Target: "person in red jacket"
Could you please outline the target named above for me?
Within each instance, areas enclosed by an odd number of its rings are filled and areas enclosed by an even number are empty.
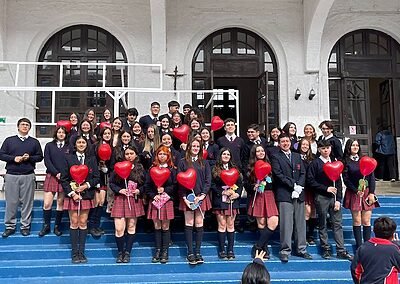
[[[356,253],[351,265],[351,273],[355,284],[381,284],[399,284],[398,273],[400,266],[400,250],[398,242],[398,237],[395,233],[397,226],[395,222],[390,217],[379,217],[374,222],[374,229],[375,237],[362,244]],[[392,242],[397,240],[397,243]]]

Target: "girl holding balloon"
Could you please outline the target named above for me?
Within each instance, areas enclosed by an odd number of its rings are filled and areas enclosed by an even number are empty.
[[[185,235],[188,252],[187,259],[189,264],[194,265],[204,263],[203,257],[200,252],[203,235],[204,231],[203,226],[204,215],[207,210],[211,209],[211,203],[208,194],[211,183],[211,171],[208,162],[203,160],[202,154],[201,152],[202,146],[200,141],[193,138],[189,140],[185,157],[179,162],[177,179],[180,186],[178,192],[180,199],[179,209],[184,212],[185,220]],[[193,252],[193,225],[196,231],[195,249]]]
[[[116,263],[129,263],[136,231],[137,218],[145,214],[141,196],[144,192],[143,186],[145,179],[145,170],[138,160],[138,152],[136,148],[130,145],[124,151],[125,161],[116,163],[114,166],[114,171],[111,175],[110,180],[110,187],[115,195],[111,215],[114,219],[115,229],[115,238],[118,250],[118,253]],[[126,237],[125,235],[125,231],[127,231]]]
[[[69,211],[70,227],[70,234],[72,253],[72,263],[86,263],[87,259],[84,253],[87,234],[87,222],[89,210],[93,207],[93,200],[96,185],[100,182],[98,167],[96,157],[89,154],[89,149],[87,140],[82,136],[78,136],[73,144],[75,149],[74,153],[67,154],[61,173],[61,182],[65,195],[63,209]]]
[[[200,133],[203,145],[203,149],[207,151],[207,156],[206,158],[209,163],[211,168],[213,168],[216,162],[219,152],[219,147],[211,138],[211,133],[209,129],[205,127],[204,127],[200,129]]]
[[[371,236],[371,219],[372,209],[375,208],[375,177],[373,172],[376,166],[376,162],[373,158],[365,157],[361,158],[361,151],[359,143],[357,140],[349,139],[346,143],[344,151],[344,158],[345,168],[343,174],[343,179],[346,189],[344,200],[344,207],[351,210],[353,222],[353,232],[356,242],[356,248],[360,247],[363,238],[364,242],[369,240]],[[361,231],[361,226],[363,227]]]
[[[156,249],[152,261],[154,263],[159,262],[164,263],[168,262],[168,249],[170,241],[170,232],[169,228],[170,224],[170,220],[174,219],[174,212],[173,201],[176,173],[172,159],[172,155],[170,149],[166,146],[161,145],[155,152],[153,164],[149,171],[149,175],[147,175],[144,187],[150,202],[147,213],[147,218],[153,220],[155,237],[155,245]]]
[[[218,156],[216,164],[212,171],[212,183],[211,187],[212,193],[212,203],[214,212],[216,215],[218,223],[218,241],[219,247],[218,258],[226,260],[231,260],[235,258],[235,255],[233,250],[234,244],[235,219],[239,211],[240,202],[240,198],[243,188],[242,184],[243,180],[238,168],[234,165],[232,158],[231,150],[227,148],[222,148]],[[227,251],[225,251],[225,237],[228,240]]]
[[[258,228],[260,233],[260,237],[252,249],[252,257],[254,258],[256,252],[261,250],[266,251],[265,258],[269,258],[268,243],[278,224],[279,220],[279,215],[273,191],[271,168],[268,157],[262,145],[254,145],[250,151],[249,166],[249,170],[247,175],[245,188],[248,195],[247,199],[248,201],[248,215],[252,216],[256,218]]]

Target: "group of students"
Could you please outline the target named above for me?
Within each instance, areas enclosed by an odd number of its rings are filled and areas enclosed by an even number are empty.
[[[339,258],[351,260],[352,256],[345,250],[342,226],[342,181],[330,181],[323,170],[324,163],[340,159],[345,165],[343,180],[347,188],[343,206],[352,210],[354,234],[357,246],[371,237],[370,218],[375,202],[375,179],[373,175],[367,176],[368,188],[360,193],[358,189],[359,180],[363,178],[359,170],[360,146],[357,140],[348,140],[343,154],[341,142],[333,133],[333,124],[329,121],[323,121],[319,126],[323,134],[317,142],[315,128],[308,123],[304,128],[304,137],[298,139],[296,125],[290,121],[281,129],[276,127],[270,130],[268,139],[261,137],[258,125],[254,124],[247,127],[247,141],[235,135],[236,129],[235,120],[230,118],[224,121],[225,134],[214,143],[210,130],[206,127],[200,110],[185,104],[183,114],[179,113],[180,104],[174,100],[168,103],[169,113],[159,116],[160,106],[158,102],[151,103],[150,114],[143,116],[138,120],[138,112],[134,108],[127,110],[126,119],[113,118],[109,108],[103,111],[101,122],[97,124],[95,110],[89,109],[82,118],[76,113],[70,114],[71,130],[61,126],[56,127],[52,141],[46,144],[44,154],[47,175],[44,184],[43,229],[38,233],[41,237],[49,233],[53,198],[57,192],[57,207],[54,233],[59,236],[62,232],[60,227],[63,209],[69,212],[72,263],[86,263],[85,244],[88,232],[94,236],[100,236],[105,233],[99,226],[105,202],[115,225],[115,239],[118,250],[116,263],[129,263],[135,236],[138,217],[145,216],[154,223],[155,251],[151,262],[168,263],[168,250],[171,241],[170,222],[175,218],[176,208],[183,212],[185,224],[184,228],[188,263],[194,265],[204,263],[201,251],[205,213],[210,210],[215,214],[218,225],[217,234],[219,259],[230,260],[235,259],[234,248],[235,220],[240,212],[240,199],[244,189],[247,193],[247,215],[256,220],[259,236],[251,252],[253,257],[260,251],[265,251],[264,258],[269,259],[268,243],[279,223],[281,246],[279,256],[282,262],[287,262],[292,251],[292,237],[294,241],[293,254],[308,259],[313,259],[307,251],[307,244],[313,244],[314,228],[318,225],[323,258],[331,258],[331,252],[327,232],[327,217],[331,220]],[[29,137],[30,121],[22,118],[18,123],[18,136],[4,142],[0,151],[0,159],[7,162],[7,175],[33,174],[34,164],[40,161],[41,150],[35,145],[36,157],[22,158],[27,149],[19,150],[18,145],[35,138]],[[15,232],[16,210],[7,198],[9,178],[6,174],[6,230],[2,237],[7,237]],[[177,174],[193,168],[197,177],[194,188],[186,188],[177,182]],[[76,184],[70,173],[71,166],[84,164],[90,170],[84,183]],[[156,186],[149,173],[152,167],[167,169],[170,173],[167,181],[161,186]],[[256,162],[260,160],[272,164],[272,172],[262,180],[257,179],[255,171]],[[172,130],[186,123],[191,128],[187,143],[183,143],[174,137]],[[132,163],[129,177],[125,180],[118,176],[114,170],[115,163],[126,161]],[[228,186],[221,180],[221,171],[236,169],[240,174],[234,186]],[[104,161],[98,157],[98,147],[103,144],[109,144],[113,150],[110,160]],[[29,206],[22,209],[24,235],[29,235],[30,225]],[[8,172],[22,165],[29,166],[28,170]],[[28,128],[20,132],[20,123],[27,124]],[[11,157],[21,156],[21,162]]]

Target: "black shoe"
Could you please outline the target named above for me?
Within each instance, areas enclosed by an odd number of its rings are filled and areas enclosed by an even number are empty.
[[[84,253],[82,252],[80,252],[79,255],[79,262],[82,263],[87,263],[88,261]]]
[[[239,233],[243,233],[244,231],[244,230],[243,226],[239,225],[236,227],[235,226],[235,231]]]
[[[188,254],[187,256],[187,260],[190,265],[195,265],[197,264],[196,259],[194,254]]]
[[[20,232],[22,236],[26,236],[30,235],[30,229],[21,229]]]
[[[105,233],[104,229],[103,229],[99,227],[100,228],[95,228],[99,234],[104,235]]]
[[[125,252],[123,259],[123,263],[129,263],[130,261],[130,253],[129,252]]]
[[[71,258],[71,262],[74,264],[80,263],[80,254],[76,252],[77,253],[73,253]]]
[[[218,252],[218,257],[223,260],[227,260],[228,259],[227,255],[225,251],[222,251]]]
[[[259,252],[263,250],[263,249],[259,247],[256,245],[255,244],[252,248],[251,255],[252,258],[256,258],[255,257],[257,251]]]
[[[341,259],[345,259],[351,261],[353,260],[353,256],[351,255],[346,251],[341,251],[343,252],[338,252],[337,254],[337,258]]]
[[[161,250],[160,249],[156,249],[155,253],[152,259],[152,263],[156,263],[160,261]]]
[[[195,256],[196,264],[203,264],[204,262],[204,260],[201,254],[200,253],[196,253]]]
[[[167,263],[169,258],[168,255],[168,249],[163,249],[161,255],[160,259],[160,263]]]
[[[10,236],[11,235],[15,234],[15,229],[7,229],[3,232],[2,237],[5,238],[6,238]]]
[[[271,259],[270,258],[270,252],[267,246],[263,248],[263,250],[265,253],[264,257],[262,258],[265,260]]]
[[[116,263],[123,263],[124,253],[125,252],[118,252],[118,257],[117,255]]]
[[[305,253],[299,253],[294,255],[308,260],[312,260],[313,259],[311,255],[307,252],[303,252]]]
[[[331,251],[329,250],[324,250],[322,254],[322,258],[326,259],[330,259],[332,256]]]
[[[89,229],[88,233],[92,235],[91,236],[94,238],[98,238],[101,237],[101,233],[96,230],[96,228],[92,228],[90,229]]]
[[[280,258],[281,262],[286,263],[288,262],[288,257],[289,259],[288,255],[284,254],[280,254],[279,256],[279,260]]]
[[[54,230],[55,231],[53,231],[56,236],[61,236],[62,234],[62,232],[60,230],[58,225],[55,225]]]
[[[315,245],[315,242],[313,237],[308,237],[306,241],[308,245]]]
[[[235,255],[233,251],[228,251],[227,256],[228,260],[234,260],[235,259]]]
[[[50,233],[50,225],[48,224],[43,224],[43,226],[41,230],[38,234],[39,237],[42,237]]]

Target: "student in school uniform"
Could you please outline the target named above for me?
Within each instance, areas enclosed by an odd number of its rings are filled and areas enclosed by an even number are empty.
[[[318,141],[325,140],[329,141],[331,145],[331,152],[330,156],[333,161],[336,160],[342,160],[343,155],[342,144],[340,140],[334,134],[334,126],[332,122],[330,121],[325,120],[320,123],[319,127],[321,130],[323,135],[319,137]],[[318,157],[319,153],[317,153]]]
[[[306,124],[304,127],[303,131],[304,133],[304,138],[308,140],[310,144],[310,147],[312,154],[316,155],[317,153],[317,149],[316,132],[315,127],[311,124]],[[299,147],[300,149],[300,146]]]
[[[211,185],[213,213],[217,215],[218,229],[218,242],[219,246],[218,257],[224,260],[231,260],[235,259],[234,248],[235,219],[238,213],[240,205],[240,198],[243,188],[243,179],[241,173],[234,187],[229,187],[225,185],[220,176],[223,170],[235,169],[240,171],[233,162],[231,151],[227,148],[222,148],[218,156],[216,164],[212,171],[212,183]],[[225,241],[226,237],[228,241],[227,248],[225,251]]]
[[[306,230],[304,196],[305,174],[305,169],[300,154],[291,150],[291,141],[288,133],[282,133],[279,137],[280,152],[271,157],[271,162],[274,179],[274,188],[279,208],[280,230],[280,250],[279,257],[282,262],[288,262],[292,249],[292,235],[294,238],[294,254],[305,259],[312,259],[312,256],[307,252],[306,235]]]
[[[171,158],[174,165],[178,165],[179,162],[182,156],[181,155],[179,151],[175,150],[172,145],[173,141],[172,134],[168,133],[164,133],[166,134],[161,135],[160,140],[161,145],[168,147],[168,148],[171,153]]]
[[[273,154],[274,155],[280,151],[278,138],[282,131],[279,127],[274,127],[270,129],[269,136],[269,140],[266,144],[266,148],[267,154],[270,158]]]
[[[113,152],[110,160],[110,164],[111,172],[114,168],[114,164],[121,161],[125,160],[125,156],[124,152],[128,147],[132,145],[132,136],[131,132],[123,130],[122,130],[120,134],[119,141],[118,141],[116,146],[113,148]]]
[[[22,118],[17,121],[18,134],[6,138],[3,143],[0,150],[0,160],[7,162],[6,163],[5,188],[6,211],[4,219],[5,225],[5,230],[1,237],[6,238],[15,233],[16,228],[17,214],[19,204],[21,203],[21,226],[20,231],[23,236],[27,236],[30,234],[31,220],[34,197],[34,192],[35,188],[34,181],[35,173],[34,175],[35,164],[39,162],[43,159],[42,149],[38,140],[30,136],[29,132],[31,128],[31,121],[27,118]]]
[[[160,106],[159,102],[152,102],[150,106],[150,114],[143,116],[139,119],[139,122],[143,129],[144,133],[146,133],[149,126],[153,124],[159,126],[160,126],[160,123],[161,119],[159,118]],[[167,117],[169,123],[169,116],[168,118]]]
[[[201,205],[197,209],[193,210],[190,207],[190,203],[186,196],[192,192],[180,185],[178,191],[180,201],[179,205],[179,209],[184,212],[185,224],[185,236],[187,248],[188,249],[187,260],[190,265],[203,264],[204,260],[201,254],[201,247],[204,230],[203,229],[203,219],[205,212],[211,209],[211,202],[208,193],[210,189],[211,181],[211,171],[208,162],[203,160],[202,155],[200,152],[202,148],[201,141],[194,139],[190,139],[187,148],[185,158],[181,159],[178,165],[178,172],[184,172],[190,168],[194,168],[196,172],[197,176],[195,187],[193,190],[195,195],[194,203],[198,205],[201,201]],[[195,227],[196,233],[196,242],[195,249],[193,252],[193,227]]]
[[[343,161],[345,164],[345,168],[343,174],[343,181],[346,186],[346,190],[345,194],[343,207],[351,210],[353,222],[353,232],[356,243],[356,248],[360,247],[362,243],[368,241],[371,237],[371,219],[372,211],[375,207],[375,177],[373,173],[365,177],[365,188],[359,183],[364,178],[360,171],[360,163],[359,161],[362,155],[359,143],[357,140],[349,139],[346,143],[344,153]]]
[[[63,214],[64,192],[61,183],[61,172],[66,155],[70,153],[70,148],[68,144],[68,134],[66,128],[62,126],[58,126],[55,130],[52,141],[46,144],[44,152],[44,161],[46,168],[46,175],[43,187],[44,193],[43,216],[43,226],[38,235],[42,237],[50,233],[50,224],[52,213],[52,205],[55,194],[57,193],[57,204],[54,230],[54,234],[58,236],[62,235],[61,229],[60,227]]]
[[[200,134],[203,146],[203,149],[207,151],[207,160],[212,170],[216,162],[216,160],[219,154],[219,147],[211,138],[211,133],[209,129],[205,127],[204,127],[200,129]]]
[[[89,215],[88,229],[90,234],[95,238],[99,237],[105,233],[103,229],[100,226],[100,222],[103,211],[103,206],[105,202],[108,185],[109,174],[110,166],[110,161],[102,161],[98,156],[98,148],[103,144],[108,144],[111,148],[112,138],[112,132],[110,128],[106,127],[100,131],[99,136],[99,142],[95,146],[95,152],[98,162],[98,166],[100,174],[100,183],[98,188],[96,188],[95,195],[94,203],[94,207],[90,210]]]
[[[65,195],[63,208],[69,212],[70,226],[70,234],[72,254],[72,263],[86,263],[87,259],[85,255],[85,249],[86,239],[88,231],[87,227],[87,223],[89,211],[93,206],[93,202],[96,186],[100,181],[98,167],[96,157],[89,154],[89,148],[87,140],[82,136],[78,136],[73,144],[75,149],[75,151],[66,156],[64,167],[62,168],[61,175],[61,182]],[[72,178],[70,174],[70,168],[75,165],[85,165],[88,167],[89,171],[87,178],[82,184],[78,185]]]
[[[244,149],[243,154],[243,161],[244,165],[243,168],[248,168],[248,164],[250,153],[251,148],[255,145],[262,145],[265,149],[266,147],[266,142],[265,138],[261,137],[260,134],[259,126],[256,124],[250,124],[247,128],[247,140],[246,140]]]
[[[138,158],[138,150],[133,146],[128,146],[124,151],[124,159],[132,163],[132,169],[130,175],[126,181],[121,178],[114,172],[111,174],[110,181],[110,187],[115,194],[114,203],[111,215],[114,219],[115,229],[115,238],[118,250],[118,253],[116,263],[130,263],[131,253],[135,237],[136,231],[137,218],[145,215],[142,197],[144,193],[143,185],[145,181],[145,171]]]
[[[126,117],[123,121],[123,130],[126,131],[131,132],[132,130],[133,123],[135,122],[139,114],[137,109],[135,108],[130,108],[126,111],[125,115]]]
[[[342,197],[342,183],[340,177],[335,183],[329,179],[323,170],[323,165],[328,162],[331,162],[331,143],[327,140],[322,140],[318,142],[319,158],[313,160],[309,166],[307,174],[307,180],[308,184],[315,194],[315,204],[318,217],[319,229],[319,234],[322,251],[322,258],[329,259],[332,255],[328,241],[327,225],[327,215],[329,214],[333,229],[334,237],[336,244],[337,258],[343,259],[352,260],[353,256],[348,253],[344,246],[341,203]]]
[[[159,132],[157,126],[152,124],[148,127],[145,138],[142,152],[140,154],[140,159],[143,166],[146,170],[148,170],[152,164],[154,151],[159,147],[160,143],[160,137]]]
[[[74,112],[72,112],[69,117],[69,121],[70,121],[72,126],[69,135],[69,137],[74,136],[76,135],[79,129],[80,119],[80,115],[78,113]]]
[[[106,107],[103,111],[102,115],[100,119],[100,123],[97,125],[96,126],[94,132],[96,136],[97,139],[101,138],[100,137],[100,131],[102,130],[100,126],[102,122],[103,123],[109,123],[111,126],[113,119],[111,109],[107,108]]]
[[[147,175],[145,185],[144,185],[146,193],[149,199],[149,204],[147,214],[147,218],[153,220],[155,231],[154,229],[155,239],[155,247],[156,249],[152,259],[153,263],[168,263],[168,250],[170,242],[170,220],[174,220],[174,212],[173,199],[175,194],[176,170],[172,159],[172,155],[169,147],[162,145],[154,152],[154,159],[152,167],[165,168],[169,170],[170,174],[168,179],[161,187],[157,187],[149,174]],[[152,202],[159,202],[168,197],[168,201],[163,204],[161,208],[156,207]]]
[[[249,165],[245,181],[245,188],[247,192],[247,211],[248,215],[256,218],[258,228],[260,235],[258,240],[251,250],[252,257],[253,259],[257,251],[262,251],[260,250],[266,251],[265,258],[269,259],[270,255],[268,248],[268,243],[279,223],[279,213],[276,204],[273,187],[272,173],[262,181],[257,180],[254,168],[257,161],[261,160],[269,163],[269,159],[263,146],[261,145],[254,145],[250,152]]]
[[[112,134],[112,136],[111,141],[112,141],[111,145],[112,147],[116,147],[119,140],[120,135],[122,131],[122,122],[121,118],[117,117],[113,119],[111,124],[112,126],[111,130]]]
[[[83,116],[83,119],[81,120],[86,120],[90,122],[93,134],[95,133],[94,131],[97,126],[97,119],[95,111],[93,108],[90,108],[86,110]]]
[[[80,123],[79,125],[78,132],[73,135],[70,136],[69,141],[70,146],[73,147],[74,143],[74,142],[78,136],[80,136],[84,137],[87,142],[88,146],[88,150],[91,155],[95,154],[94,153],[94,144],[96,143],[96,139],[93,133],[93,128],[92,124],[89,120],[85,119],[83,119]]]
[[[295,123],[291,122],[287,122],[282,128],[282,132],[288,134],[291,142],[291,150],[297,151],[298,146],[297,127]]]

